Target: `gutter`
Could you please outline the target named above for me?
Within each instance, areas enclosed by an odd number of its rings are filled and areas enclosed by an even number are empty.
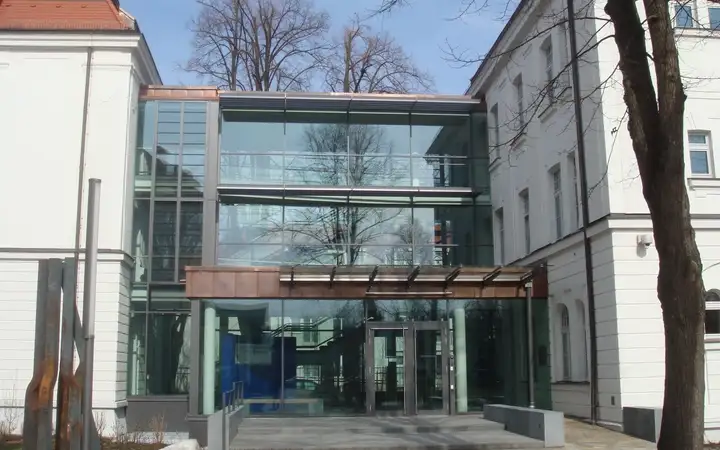
[[[592,424],[597,424],[599,411],[598,392],[597,338],[593,266],[591,241],[587,231],[590,223],[589,210],[589,200],[584,133],[583,125],[579,70],[574,4],[574,0],[567,0],[569,40],[571,55],[572,88],[575,117],[577,146],[583,219],[581,228],[583,235],[586,282],[586,293],[588,301],[588,321],[590,345],[590,416]]]
[[[87,128],[89,104],[90,89],[92,61],[94,51],[92,47],[87,47],[84,98],[82,118],[80,148],[77,195],[76,224],[76,231],[74,247],[74,269],[76,277],[79,269],[79,261],[81,249],[81,230],[82,220],[84,184],[86,157],[87,135]]]

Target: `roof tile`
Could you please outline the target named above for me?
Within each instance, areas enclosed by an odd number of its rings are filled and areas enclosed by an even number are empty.
[[[111,0],[0,0],[0,29],[9,30],[36,30],[40,31],[55,30],[85,30],[89,31],[112,30],[127,30],[135,28],[118,7],[117,1]]]

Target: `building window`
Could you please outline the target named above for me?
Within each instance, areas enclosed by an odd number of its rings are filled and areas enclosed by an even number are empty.
[[[675,4],[675,23],[676,27],[681,28],[693,28],[693,13],[692,6],[688,2],[684,1],[684,2]]]
[[[504,265],[505,259],[505,245],[504,222],[504,216],[502,208],[498,208],[495,213],[496,225],[498,234],[497,243],[498,241],[499,259],[499,263]]]
[[[571,344],[569,311],[566,305],[561,304],[559,305],[560,311],[560,324],[562,352],[562,377],[563,381],[569,381],[571,378]]]
[[[519,194],[520,198],[521,210],[523,221],[524,240],[525,250],[525,254],[529,254],[531,250],[531,239],[530,216],[529,189],[525,189]]]
[[[581,369],[582,371],[580,375],[582,380],[588,380],[588,357],[587,344],[588,346],[587,337],[587,325],[585,307],[584,303],[580,299],[576,300],[577,308],[579,316],[579,323],[581,327],[581,344],[582,342],[581,353],[582,357],[580,360],[582,363]]]
[[[716,289],[711,289],[706,292],[705,298],[706,304],[705,327],[705,334],[720,334],[720,290]]]
[[[573,223],[573,229],[577,229],[582,222],[580,218],[580,202],[579,197],[578,174],[575,155],[574,153],[571,153],[568,158],[568,164],[571,175],[571,179],[572,183],[571,186],[573,202],[573,213],[572,217]]]
[[[516,100],[517,128],[519,132],[525,126],[524,107],[524,99],[523,84],[522,75],[518,75],[515,79],[513,83],[514,88]]]
[[[563,218],[562,195],[562,187],[560,166],[557,166],[551,170],[551,177],[554,202],[554,210],[555,216],[554,220],[555,230],[555,238],[560,239],[563,235]]]
[[[554,71],[552,38],[548,37],[542,44],[541,48],[543,59],[544,80],[546,84],[546,93],[549,104],[553,104],[555,100]]]
[[[490,113],[492,122],[491,126],[493,135],[491,144],[494,148],[493,149],[493,153],[495,153],[495,156],[499,156],[500,134],[499,119],[498,104],[496,104],[491,108]]]
[[[710,138],[709,133],[693,131],[688,133],[690,159],[691,173],[694,175],[711,175],[710,164]]]
[[[709,23],[711,30],[719,30],[720,28],[720,8],[718,7],[713,7],[709,8]]]

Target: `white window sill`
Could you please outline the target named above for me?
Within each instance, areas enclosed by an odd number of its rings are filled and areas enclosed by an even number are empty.
[[[709,189],[711,190],[720,189],[720,178],[708,177],[692,177],[687,179],[689,190],[705,190]]]

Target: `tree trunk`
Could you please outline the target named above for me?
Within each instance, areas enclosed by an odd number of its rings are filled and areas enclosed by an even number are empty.
[[[644,30],[634,1],[608,0],[605,9],[614,24],[616,41],[619,53],[619,66],[623,76],[624,96],[628,111],[628,127],[637,159],[645,197],[651,216],[656,247],[659,259],[658,294],[662,309],[665,332],[665,387],[662,424],[658,450],[701,450],[704,443],[704,290],[701,261],[692,226],[685,180],[683,123],[685,96],[681,80],[675,37],[667,0],[644,0],[657,84],[657,94],[652,80]]]

